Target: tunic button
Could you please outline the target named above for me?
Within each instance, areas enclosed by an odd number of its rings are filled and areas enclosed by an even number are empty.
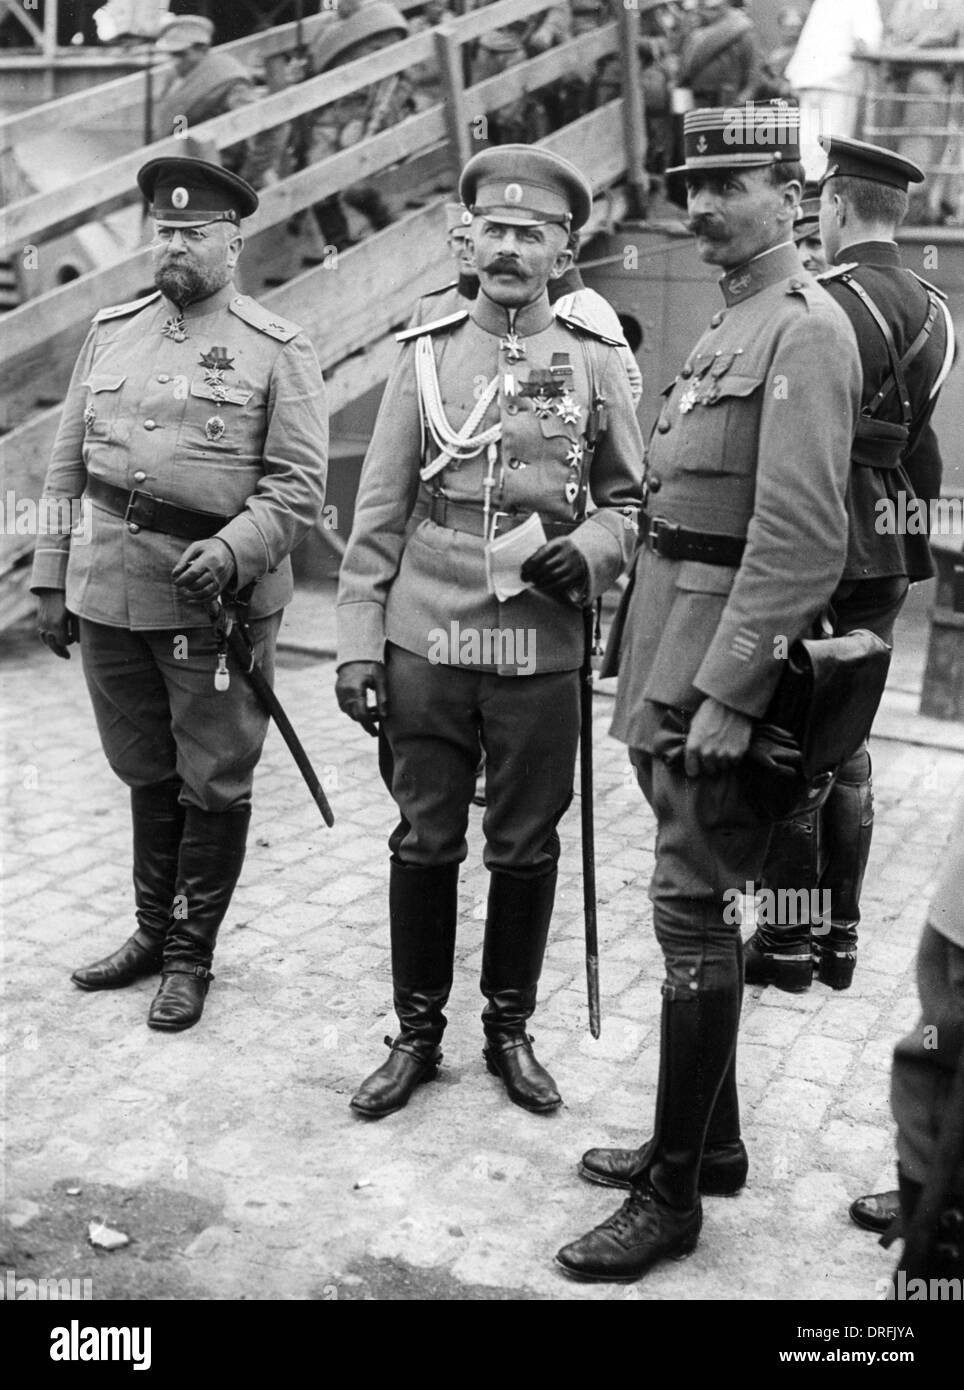
[[[169,375],[164,373],[158,375],[157,380],[159,383],[164,384],[168,383],[171,379]]]
[[[128,529],[131,534],[138,534],[141,528],[139,524],[131,522],[132,523],[128,523]]]
[[[133,476],[133,481],[140,483],[146,480],[146,473],[143,471],[137,471]]]
[[[518,405],[514,402],[510,401],[505,404],[506,413],[510,415],[514,415],[518,413]]]
[[[693,374],[693,368],[688,364],[681,369],[680,376],[684,379],[689,379]]]
[[[668,433],[671,428],[671,421],[665,417],[661,417],[658,422],[657,427],[657,431],[662,434]]]
[[[797,278],[793,278],[789,283],[789,289],[796,291],[801,290],[804,286],[804,282]]]
[[[156,421],[149,418],[144,421],[144,428],[149,431],[156,428]]]
[[[653,475],[648,480],[648,489],[650,493],[657,493],[661,487],[661,478],[657,475]]]
[[[713,315],[710,322],[712,329],[720,326],[724,319],[724,311],[719,311]]]

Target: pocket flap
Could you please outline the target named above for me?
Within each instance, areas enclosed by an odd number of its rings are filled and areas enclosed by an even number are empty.
[[[681,590],[717,594],[728,594],[733,586],[737,570],[733,568],[696,561],[682,561],[676,581],[676,587]]]
[[[118,391],[126,380],[126,375],[123,376],[92,376],[84,383],[90,391],[94,393]]]
[[[764,378],[760,376],[741,375],[728,373],[710,381],[700,392],[701,404],[710,405],[721,399],[732,397],[744,398],[750,396],[763,382]]]
[[[193,382],[191,386],[191,396],[219,404],[228,404],[244,406],[252,399],[253,392],[225,385],[217,387],[205,383]]]

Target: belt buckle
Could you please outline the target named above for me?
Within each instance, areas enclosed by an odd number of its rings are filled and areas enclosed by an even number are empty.
[[[661,548],[662,538],[678,535],[680,528],[678,524],[673,524],[661,517],[652,517],[650,523],[647,533],[647,540],[653,552],[658,555],[662,553]]]
[[[154,521],[158,499],[151,494],[134,489],[130,492],[127,505],[123,519],[125,523],[133,523],[150,529]],[[136,510],[143,503],[148,504],[145,514]]]

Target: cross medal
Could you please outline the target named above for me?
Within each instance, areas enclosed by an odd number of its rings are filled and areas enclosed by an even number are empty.
[[[500,340],[500,349],[505,352],[508,362],[513,363],[526,357],[526,347],[514,329],[510,329]]]
[[[163,336],[169,338],[178,343],[185,341],[187,337],[186,326],[182,315],[178,315],[167,318],[164,323],[161,330]]]

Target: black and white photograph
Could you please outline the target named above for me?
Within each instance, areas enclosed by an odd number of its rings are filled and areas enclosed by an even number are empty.
[[[297,1338],[318,1302],[649,1302],[700,1366],[943,1364],[964,1292],[964,397],[964,0],[392,0],[0,0],[0,1292],[26,1373],[62,1363],[164,1374],[183,1365],[183,1314],[245,1369],[245,1338],[282,1325]]]

